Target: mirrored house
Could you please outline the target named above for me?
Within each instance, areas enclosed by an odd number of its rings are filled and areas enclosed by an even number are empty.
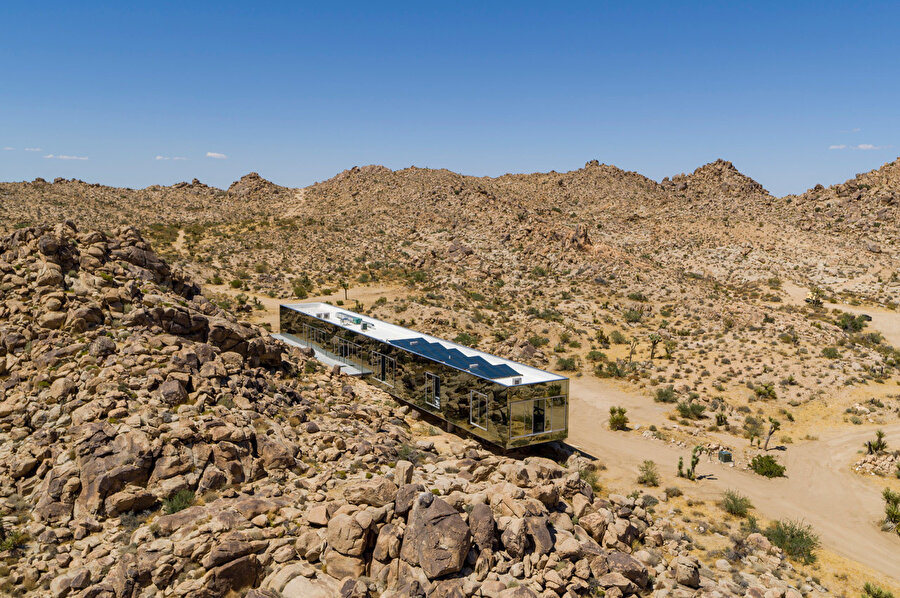
[[[312,348],[319,360],[329,365],[339,365],[346,374],[361,376],[401,401],[428,412],[486,441],[505,448],[521,447],[566,438],[568,419],[568,378],[470,348],[325,303],[299,303],[280,305],[280,334],[275,336],[288,344]]]

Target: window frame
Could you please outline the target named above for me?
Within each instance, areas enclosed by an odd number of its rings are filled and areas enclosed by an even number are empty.
[[[469,399],[469,423],[474,427],[482,430],[487,431],[488,415],[488,410],[489,396],[485,393],[474,390],[470,390]],[[476,400],[480,403],[480,416],[481,424],[477,423],[474,415]]]
[[[425,403],[431,407],[440,410],[441,408],[440,383],[440,376],[431,372],[425,371]]]

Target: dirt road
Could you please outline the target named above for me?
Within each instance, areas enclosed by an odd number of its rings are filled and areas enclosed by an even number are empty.
[[[872,429],[853,429],[844,431],[823,432],[819,440],[792,445],[788,451],[777,453],[780,461],[786,465],[789,477],[769,480],[747,471],[701,460],[698,473],[714,475],[692,483],[691,493],[707,500],[718,500],[725,489],[734,489],[751,498],[757,510],[769,518],[803,519],[818,531],[825,546],[834,552],[860,562],[900,582],[900,537],[878,531],[877,523],[883,516],[883,505],[878,487],[861,476],[852,473],[848,466],[853,456],[872,435]],[[610,405],[629,405],[629,396],[611,384],[603,393],[603,380],[573,378],[570,383],[570,443],[601,460],[612,476],[631,481],[636,478],[639,463],[647,459],[657,462],[664,477],[664,484],[675,483],[675,468],[679,455],[689,459],[690,450],[640,436],[638,432],[612,432],[607,429],[608,409]],[[882,428],[895,443],[900,445],[900,423]],[[639,413],[649,413],[656,407],[650,406],[637,407]],[[689,482],[679,479],[679,486]]]

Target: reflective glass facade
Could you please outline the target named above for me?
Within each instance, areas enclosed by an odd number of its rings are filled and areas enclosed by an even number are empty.
[[[567,437],[568,395],[568,379],[509,386],[427,358],[389,343],[343,327],[337,322],[323,320],[286,306],[280,306],[281,333],[290,335],[337,360],[362,370],[368,381],[399,400],[431,413],[484,440],[505,448],[510,448],[563,439]]]

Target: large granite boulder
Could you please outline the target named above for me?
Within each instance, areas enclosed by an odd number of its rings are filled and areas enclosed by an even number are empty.
[[[446,502],[430,493],[422,492],[416,499],[411,510],[400,553],[401,558],[412,565],[419,565],[430,580],[449,574],[459,572],[462,568],[471,545],[472,537],[469,528],[455,509]]]

